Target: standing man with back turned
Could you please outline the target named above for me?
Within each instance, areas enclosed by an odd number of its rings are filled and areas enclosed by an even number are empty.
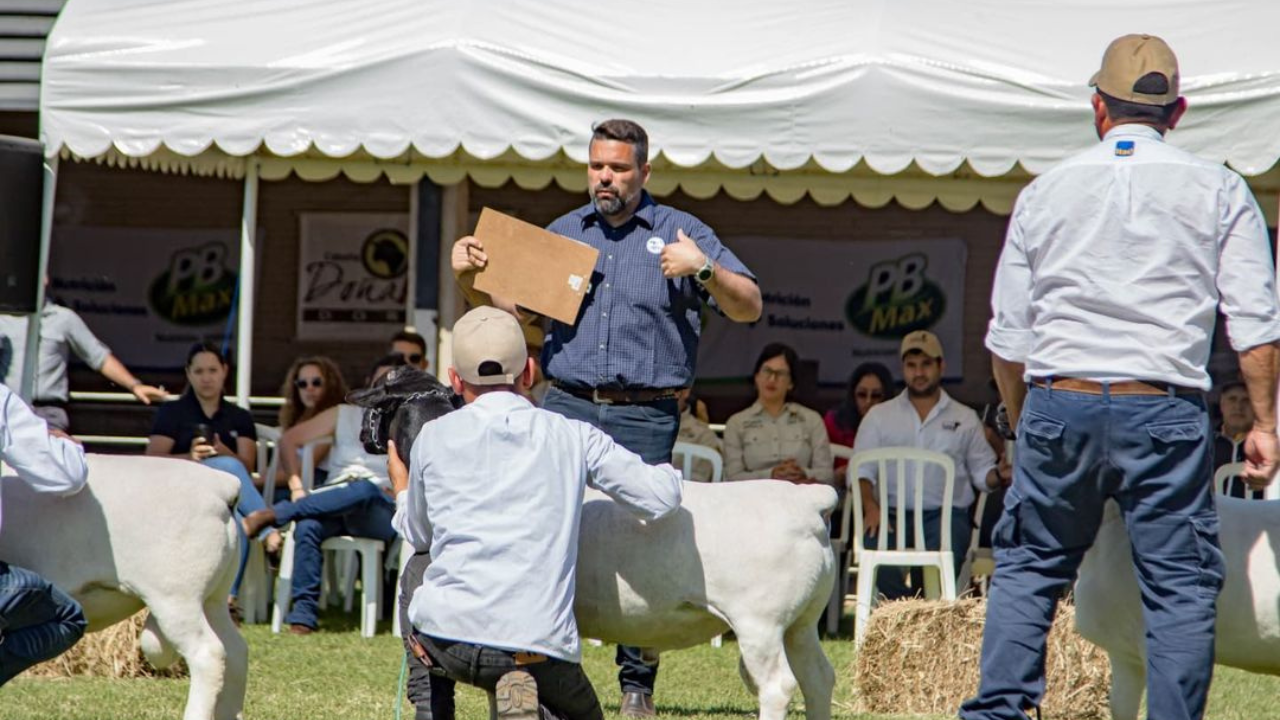
[[[589,148],[588,180],[590,203],[554,221],[547,230],[588,244],[600,251],[592,282],[575,325],[551,322],[542,355],[545,376],[553,383],[543,401],[543,408],[594,425],[650,464],[669,463],[679,426],[677,391],[692,385],[703,302],[737,322],[753,322],[761,316],[762,298],[754,276],[706,225],[690,214],[656,203],[643,188],[649,176],[648,139],[645,130],[634,121],[614,119],[596,125]],[[632,718],[655,715],[652,697],[658,663],[645,661],[637,648],[618,647],[622,695],[621,714]],[[514,312],[512,303],[485,295],[473,289],[474,274],[488,262],[480,240],[467,236],[454,243],[451,267],[471,304],[492,304]]]
[[[1246,481],[1256,487],[1268,485],[1277,468],[1276,391],[1280,321],[1268,235],[1262,213],[1240,175],[1166,144],[1163,139],[1185,112],[1175,55],[1160,37],[1130,34],[1111,43],[1092,82],[1095,126],[1102,143],[1065,161],[1027,186],[1016,203],[996,277],[987,347],[993,352],[997,382],[1018,431],[1014,479],[993,538],[997,568],[991,585],[978,696],[964,703],[959,716],[968,720],[1025,719],[1039,706],[1044,690],[1045,639],[1062,589],[1072,582],[1083,556],[1094,541],[1107,499],[1117,500],[1128,531],[1144,607],[1149,717],[1161,720],[1197,720],[1203,716],[1214,660],[1215,604],[1224,569],[1211,490],[1212,437],[1203,392],[1211,388],[1206,369],[1217,309],[1222,309],[1257,418],[1246,442]]]

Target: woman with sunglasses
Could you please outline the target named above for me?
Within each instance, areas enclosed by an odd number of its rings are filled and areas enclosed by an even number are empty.
[[[278,415],[279,428],[283,433],[342,403],[349,389],[338,366],[332,359],[322,356],[303,356],[296,360],[287,373],[281,392],[285,402]],[[285,499],[297,499],[301,494],[301,486],[297,487],[297,494],[291,493],[287,484],[288,475],[282,464],[277,471],[274,501]],[[321,444],[315,450],[316,463],[315,480],[319,485],[327,478],[329,446]]]
[[[850,378],[845,398],[838,406],[827,411],[823,418],[830,442],[852,448],[861,420],[871,407],[889,398],[893,391],[894,386],[891,372],[884,364],[873,362],[857,365]],[[840,457],[835,463],[835,469],[838,475],[842,474],[848,461]]]
[[[831,450],[821,416],[813,410],[787,400],[788,393],[794,388],[793,375],[799,361],[794,349],[780,343],[770,343],[760,354],[753,373],[758,399],[751,407],[730,417],[727,421],[724,436],[725,480],[769,478],[797,483],[833,483],[834,477]]]

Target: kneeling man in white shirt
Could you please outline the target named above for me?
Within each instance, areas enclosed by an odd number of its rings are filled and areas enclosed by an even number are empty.
[[[599,720],[604,718],[594,691],[581,667],[581,646],[573,610],[580,516],[586,486],[599,489],[646,521],[674,512],[681,502],[680,475],[668,464],[651,466],[590,425],[535,408],[521,393],[533,383],[534,367],[515,317],[488,306],[470,311],[455,324],[449,381],[468,405],[426,424],[415,440],[407,472],[394,447],[389,448],[389,470],[397,491],[396,530],[419,551],[429,550],[432,561],[408,609],[424,661],[431,666],[433,720],[453,720],[452,686],[457,680],[495,692],[498,718],[536,720],[540,704],[548,716],[570,720]]]

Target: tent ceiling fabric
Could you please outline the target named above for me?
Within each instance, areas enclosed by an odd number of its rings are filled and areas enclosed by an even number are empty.
[[[640,15],[617,19],[566,0],[446,2],[439,0],[76,0],[68,4],[48,40],[42,79],[41,134],[49,152],[163,170],[239,176],[245,155],[261,156],[262,177],[378,179],[456,181],[467,175],[483,186],[514,179],[523,186],[561,185],[580,190],[591,123],[612,115],[635,118],[647,127],[660,171],[654,173],[655,192],[679,187],[694,195],[768,196],[789,203],[807,194],[823,204],[854,198],[873,207],[895,198],[909,207],[939,201],[955,210],[982,204],[1003,212],[1026,179],[1094,141],[1086,84],[1111,37],[1135,30],[1163,35],[1179,54],[1191,109],[1172,142],[1252,176],[1270,171],[1280,154],[1280,134],[1267,130],[1280,114],[1280,52],[1271,35],[1280,23],[1280,4],[1235,0],[1134,0],[1121,4],[1079,0],[809,0],[795,3],[652,0]]]

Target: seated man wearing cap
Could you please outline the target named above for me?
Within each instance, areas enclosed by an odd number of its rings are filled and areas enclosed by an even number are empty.
[[[928,331],[916,331],[904,337],[900,349],[905,390],[896,397],[873,406],[860,424],[854,446],[855,452],[892,447],[918,448],[943,453],[954,460],[956,470],[952,507],[943,508],[944,472],[937,464],[926,465],[922,507],[926,549],[937,550],[941,544],[941,512],[951,513],[950,538],[958,575],[972,529],[968,512],[977,492],[998,488],[1011,477],[1008,467],[997,467],[997,457],[986,440],[981,421],[972,409],[953,400],[940,386],[945,365],[940,340]],[[877,478],[877,463],[865,464],[858,469],[864,508],[864,522],[867,529],[866,548],[875,549],[880,516],[877,494],[872,491],[874,481],[888,482],[889,519],[896,518],[896,503],[902,502],[914,508],[915,462],[906,463],[905,498],[897,497],[897,463],[887,465],[888,478]],[[900,599],[922,591],[924,575],[919,568],[911,570],[911,589],[905,583],[904,573],[882,568],[877,576],[877,592],[889,599]],[[914,526],[914,510],[908,509],[905,514],[906,547],[913,547],[910,528]],[[895,548],[894,527],[883,529],[889,533],[888,547]]]
[[[408,608],[423,662],[431,667],[433,720],[453,718],[452,691],[455,680],[475,685],[495,693],[497,717],[536,720],[540,704],[550,717],[595,720],[603,717],[596,695],[580,665],[581,649],[573,608],[580,514],[587,485],[602,491],[644,520],[658,519],[677,509],[681,499],[679,474],[668,464],[650,466],[592,426],[534,407],[524,395],[535,376],[522,331],[514,316],[485,306],[469,312],[455,324],[450,383],[468,405],[424,425],[411,450],[407,470],[393,445],[389,449],[389,471],[398,496],[394,527],[419,551],[430,551],[432,561]]]

